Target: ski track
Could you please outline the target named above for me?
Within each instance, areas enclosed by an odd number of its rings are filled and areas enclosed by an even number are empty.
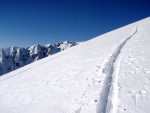
[[[120,60],[119,55],[123,47],[128,41],[129,40],[138,32],[138,28],[136,27],[135,31],[122,42],[115,50],[111,56],[106,58],[104,62],[103,68],[101,68],[100,73],[101,71],[101,75],[105,76],[104,82],[102,88],[100,95],[99,104],[98,102],[97,109],[97,113],[115,113],[117,109],[118,90],[119,89],[117,81],[118,80],[120,65]]]

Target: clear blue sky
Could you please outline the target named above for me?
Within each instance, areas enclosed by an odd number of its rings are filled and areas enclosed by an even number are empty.
[[[48,43],[52,43],[60,42],[66,40],[81,41],[85,41],[107,32],[123,26],[125,25],[150,16],[150,4],[149,0],[9,0],[0,0],[0,47],[6,47],[13,46],[26,47],[35,44],[40,43],[38,44],[44,45]]]

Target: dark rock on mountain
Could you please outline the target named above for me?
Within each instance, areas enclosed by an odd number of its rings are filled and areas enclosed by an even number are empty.
[[[67,49],[78,44],[78,42],[74,42],[67,41],[59,43],[53,45],[49,44],[48,44],[44,46],[39,45],[39,44],[31,46],[32,47],[22,48],[17,47],[1,48],[0,51],[0,75],[2,75],[19,68],[31,63],[38,60],[54,54]]]

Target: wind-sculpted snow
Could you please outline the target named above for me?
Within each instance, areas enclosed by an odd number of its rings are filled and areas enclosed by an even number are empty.
[[[78,44],[79,43],[75,42],[66,41],[64,42],[58,43],[53,45],[49,44],[45,45],[47,46],[42,46],[38,44],[27,48],[12,47],[6,48],[1,48],[0,51],[0,75],[2,75],[19,68],[24,66],[30,63],[46,57],[67,49]]]

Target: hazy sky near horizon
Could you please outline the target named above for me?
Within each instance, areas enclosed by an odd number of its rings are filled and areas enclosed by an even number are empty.
[[[48,43],[55,43],[67,40],[78,41],[85,41],[107,32],[139,20],[150,16],[150,4],[149,0],[0,0],[0,47],[8,47],[12,46],[25,47],[30,46],[34,44],[39,44],[44,45]]]

